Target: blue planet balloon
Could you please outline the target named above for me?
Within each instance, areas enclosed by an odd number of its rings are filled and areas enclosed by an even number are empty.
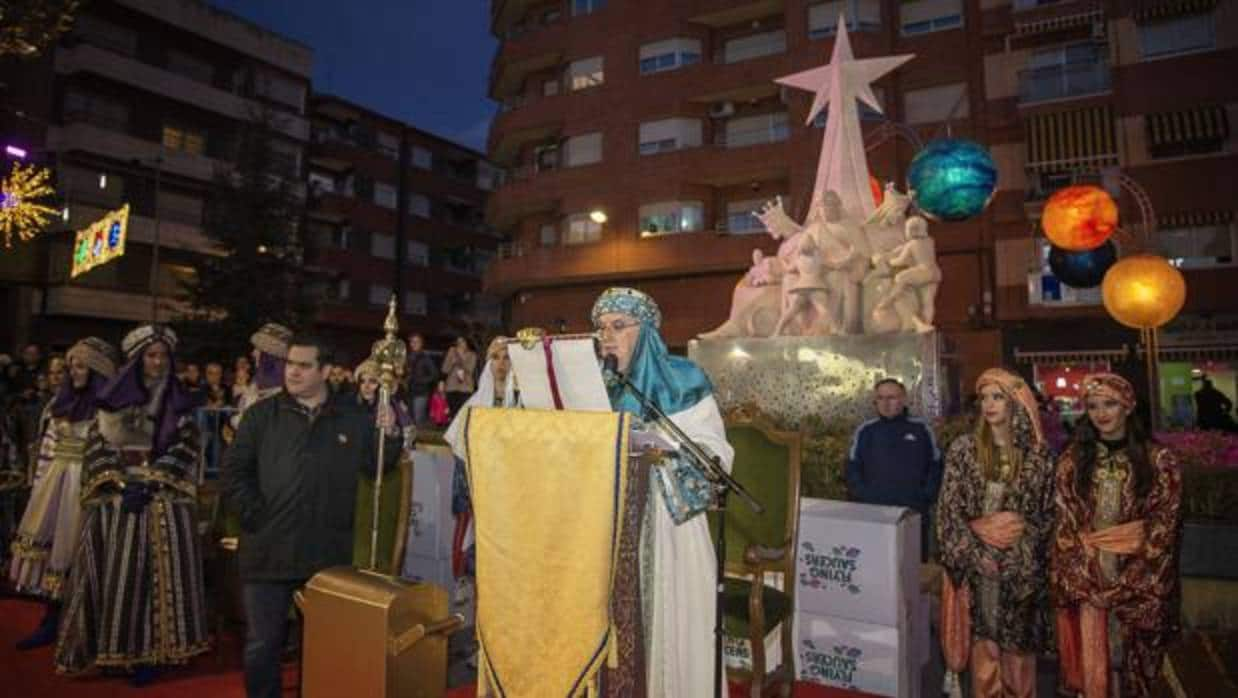
[[[962,221],[980,214],[991,200],[996,185],[997,171],[995,163],[988,151],[981,144],[965,139],[939,139],[930,142],[913,158],[908,171],[908,187],[913,190],[916,206],[928,216],[938,221]]]
[[[1092,250],[1080,252],[1072,252],[1053,246],[1050,251],[1049,265],[1055,277],[1068,286],[1076,288],[1093,288],[1101,284],[1107,271],[1117,261],[1117,249],[1111,240]]]

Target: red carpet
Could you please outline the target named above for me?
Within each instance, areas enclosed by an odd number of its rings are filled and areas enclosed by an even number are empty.
[[[227,635],[215,650],[198,658],[189,665],[170,672],[154,684],[140,689],[132,687],[125,678],[94,677],[81,679],[72,679],[54,674],[51,646],[20,653],[14,649],[15,643],[33,631],[42,616],[42,606],[34,602],[8,598],[0,601],[0,695],[10,698],[245,698],[241,672],[241,647],[238,638]],[[795,698],[871,698],[868,694],[797,683],[794,692]],[[286,665],[284,671],[285,698],[297,696],[298,673],[295,666]],[[474,698],[474,686],[463,686],[448,692],[448,698]],[[737,698],[746,695],[745,687],[732,683],[730,696]]]

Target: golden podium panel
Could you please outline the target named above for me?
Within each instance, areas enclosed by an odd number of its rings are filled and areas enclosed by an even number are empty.
[[[410,582],[372,571],[340,565],[318,573],[296,594],[296,602],[304,616],[304,635],[302,653],[302,698],[338,698],[342,696],[364,696],[368,698],[441,698],[446,692],[447,651],[448,635],[463,623],[461,616],[448,614],[448,592],[434,584]]]

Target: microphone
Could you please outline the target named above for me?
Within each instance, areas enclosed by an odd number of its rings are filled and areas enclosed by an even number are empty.
[[[603,358],[603,371],[619,378],[623,378],[618,369],[618,358],[613,354],[606,354]]]

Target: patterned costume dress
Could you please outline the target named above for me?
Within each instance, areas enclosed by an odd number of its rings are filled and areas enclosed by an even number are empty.
[[[105,389],[97,421],[89,431],[83,468],[81,537],[74,560],[55,656],[57,672],[75,674],[97,667],[133,667],[182,663],[210,648],[197,520],[196,488],[200,437],[192,416],[192,403],[178,389],[173,365],[159,383],[138,388],[146,344],[133,348],[130,336],[124,344],[131,361]],[[175,336],[162,329],[168,338],[154,338],[174,346]],[[109,407],[109,397],[125,406]],[[140,395],[136,402],[126,393],[135,391]]]
[[[1068,448],[1059,461],[1057,480],[1058,527],[1055,535],[1053,589],[1056,601],[1077,614],[1089,607],[1104,610],[1108,646],[1099,650],[1108,656],[1108,670],[1118,676],[1120,695],[1126,698],[1150,696],[1166,649],[1179,632],[1180,589],[1177,565],[1182,483],[1181,474],[1171,450],[1151,443],[1148,455],[1154,471],[1154,480],[1145,498],[1136,496],[1129,455],[1124,443],[1110,444],[1098,443],[1097,463],[1089,492],[1076,491],[1076,453]],[[1085,545],[1081,535],[1137,520],[1145,521],[1145,541],[1140,550],[1127,556],[1103,551]],[[1098,671],[1084,648],[1083,673]]]

